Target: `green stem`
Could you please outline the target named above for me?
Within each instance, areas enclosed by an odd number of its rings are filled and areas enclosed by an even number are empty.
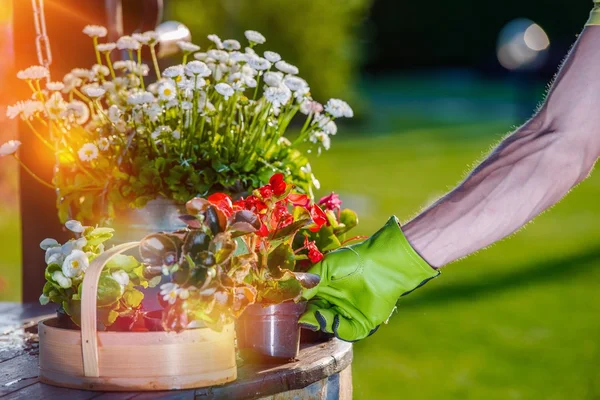
[[[150,47],[151,54],[154,67],[155,68],[156,76],[158,80],[162,79],[161,77],[161,73],[159,67],[156,53],[155,48],[156,44],[152,44]]]
[[[110,56],[110,52],[105,52],[105,56],[107,63],[108,66],[110,70],[111,76],[114,80],[116,77],[116,76],[112,63]]]
[[[44,186],[53,190],[57,189],[54,186],[48,183],[41,178],[39,177],[21,161],[16,154],[13,154],[14,158],[18,161],[23,169],[33,178],[38,182]]]
[[[97,64],[102,65],[103,65],[102,62],[101,58],[100,53],[97,48],[98,43],[98,39],[95,35],[93,38],[94,48],[96,56]]]

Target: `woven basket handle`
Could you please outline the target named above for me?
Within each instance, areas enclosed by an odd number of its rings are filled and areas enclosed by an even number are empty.
[[[99,377],[98,351],[97,340],[97,295],[99,279],[102,271],[105,266],[113,257],[139,245],[139,242],[129,242],[114,247],[106,251],[93,260],[90,264],[85,273],[82,284],[81,315],[81,327],[82,349],[84,376],[89,377]]]

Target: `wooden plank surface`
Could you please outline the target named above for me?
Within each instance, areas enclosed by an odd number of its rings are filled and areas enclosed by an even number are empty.
[[[10,336],[5,333],[20,327],[13,324],[23,316],[27,316],[23,321],[32,325],[43,316],[47,316],[51,308],[32,305],[17,306],[0,303],[0,310],[9,310],[10,314],[4,314],[7,321],[14,321],[12,326],[0,326],[0,397],[11,399],[56,399],[147,400],[163,399],[174,400],[192,400],[234,399],[281,398],[277,394],[282,392],[301,393],[300,390],[344,371],[349,372],[352,359],[352,345],[335,339],[325,343],[302,345],[300,354],[297,360],[281,365],[268,365],[250,364],[242,365],[238,370],[238,380],[222,386],[194,390],[138,393],[132,392],[106,393],[59,388],[40,383],[38,379],[38,359],[36,347],[29,344],[13,343],[12,347],[3,345],[3,340]]]

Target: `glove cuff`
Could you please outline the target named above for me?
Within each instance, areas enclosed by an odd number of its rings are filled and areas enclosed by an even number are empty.
[[[595,5],[590,14],[590,16],[585,26],[589,26],[600,25],[600,0],[594,0]]]
[[[438,276],[440,272],[429,265],[413,248],[403,233],[398,220],[395,216],[392,216],[383,228],[371,237],[368,242],[376,247],[382,246],[387,249],[385,257],[390,261],[394,262],[396,279],[402,290],[401,296],[407,295],[416,289],[422,286],[430,280]],[[377,251],[370,254],[377,257]]]

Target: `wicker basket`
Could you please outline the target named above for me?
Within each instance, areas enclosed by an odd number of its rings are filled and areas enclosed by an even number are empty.
[[[235,380],[237,376],[235,349],[235,333],[234,324],[227,325],[221,333],[207,328],[185,330],[181,333],[167,332],[96,332],[96,296],[100,274],[107,262],[114,256],[137,246],[137,241],[114,247],[93,260],[87,270],[83,282],[81,306],[82,310],[81,331],[57,328],[56,318],[41,321],[39,325],[40,347],[40,380],[48,384],[81,389],[111,391],[143,391],[197,388],[221,384]]]

